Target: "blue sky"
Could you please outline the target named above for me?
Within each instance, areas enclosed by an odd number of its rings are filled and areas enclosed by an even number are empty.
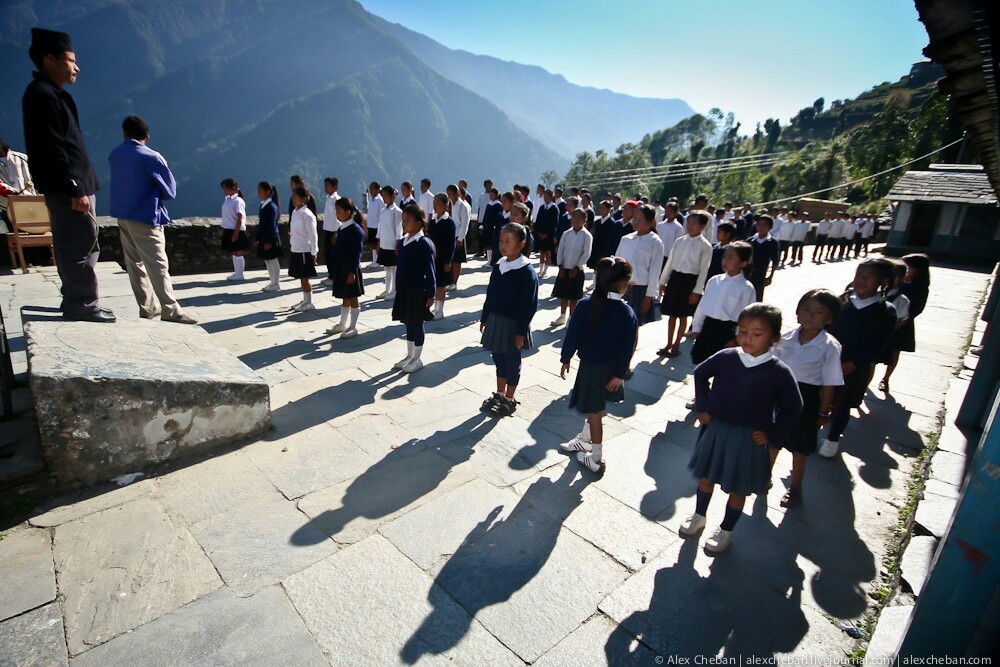
[[[644,97],[680,97],[701,113],[715,106],[735,113],[745,132],[769,116],[787,119],[822,95],[828,101],[851,97],[879,83],[899,79],[921,56],[928,39],[911,0],[626,0],[618,3],[593,0],[508,0],[499,4],[466,0],[360,0],[368,11],[431,37],[450,47],[543,67],[576,83]]]

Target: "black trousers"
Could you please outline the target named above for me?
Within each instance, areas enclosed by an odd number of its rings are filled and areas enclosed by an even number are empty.
[[[93,314],[99,311],[98,283],[95,269],[99,255],[98,234],[96,220],[93,211],[95,198],[91,195],[91,212],[87,213],[71,210],[71,197],[64,195],[45,195],[45,202],[50,214],[57,271],[60,277],[62,298],[61,309],[64,315],[76,315]]]

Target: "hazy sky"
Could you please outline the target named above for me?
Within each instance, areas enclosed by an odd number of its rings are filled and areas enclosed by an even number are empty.
[[[908,72],[911,64],[923,58],[921,51],[928,39],[911,0],[626,0],[619,2],[588,0],[510,0],[494,3],[460,0],[361,0],[362,5],[373,13],[431,37],[449,47],[540,66],[577,84],[605,88],[637,96],[682,98],[700,113],[716,106],[735,113],[745,132],[769,116],[786,120],[821,95],[828,100],[851,97],[886,80],[893,81]]]

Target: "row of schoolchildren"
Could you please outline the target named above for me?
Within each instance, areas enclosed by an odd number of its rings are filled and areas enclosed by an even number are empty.
[[[796,306],[797,328],[782,334],[782,313],[777,307],[754,301],[754,288],[743,275],[753,253],[746,242],[735,241],[723,252],[724,273],[710,279],[695,314],[695,406],[702,429],[689,466],[697,480],[695,512],[682,523],[681,534],[692,536],[704,529],[708,505],[716,484],[729,496],[720,529],[706,542],[706,550],[717,554],[728,547],[748,495],[767,492],[774,462],[781,447],[792,451],[793,463],[790,488],[781,500],[782,507],[800,504],[807,457],[815,452],[827,458],[835,456],[852,410],[860,406],[877,363],[888,364],[881,388],[888,392],[888,380],[901,352],[915,350],[913,321],[926,304],[929,287],[929,263],[925,255],[909,255],[902,260],[867,259],[858,266],[854,280],[841,297],[821,288],[807,291]],[[587,417],[582,433],[561,447],[599,475],[605,470],[602,419],[607,401],[623,401],[623,387],[641,321],[625,297],[635,278],[631,266],[618,256],[597,263],[597,287],[591,297],[582,300],[571,318],[562,349],[563,376],[574,353],[581,361],[569,404]],[[819,448],[819,431],[828,428]]]

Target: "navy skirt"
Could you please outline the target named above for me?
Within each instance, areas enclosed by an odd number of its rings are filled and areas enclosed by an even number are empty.
[[[578,269],[576,278],[570,276],[570,269],[560,269],[563,274],[556,279],[553,289],[552,296],[559,299],[576,300],[582,300],[584,284],[584,272]]]
[[[291,253],[290,256],[288,269],[290,277],[302,279],[316,277],[317,273],[313,256],[308,253]]]
[[[511,318],[493,313],[488,315],[481,341],[485,349],[495,353],[508,354],[520,351],[516,348],[517,323]],[[522,351],[532,347],[530,329],[526,337]]]
[[[251,243],[245,231],[241,230],[239,233],[236,242],[232,240],[233,229],[222,229],[221,240],[221,246],[224,251],[232,253],[236,252],[245,251],[251,247]]]
[[[640,313],[643,301],[646,295],[647,286],[643,285],[632,285],[628,287],[623,299],[633,310],[637,318],[639,326],[655,321],[656,317],[656,309],[655,304],[651,304],[649,309],[644,313]]]
[[[624,384],[612,393],[606,389],[606,385],[612,377],[609,364],[597,364],[581,361],[574,386],[570,393],[569,400],[569,407],[574,408],[581,414],[600,413],[604,411],[607,402],[618,403],[624,401]]]
[[[702,329],[691,350],[691,359],[696,365],[701,363],[717,352],[723,349],[735,338],[738,323],[706,317]]]
[[[706,478],[711,485],[719,484],[723,492],[747,496],[752,494],[765,492],[770,478],[769,446],[755,444],[752,439],[753,428],[733,424],[714,417],[700,436],[688,466],[696,479]]]
[[[698,276],[694,274],[690,274],[673,271],[668,280],[661,305],[662,315],[680,317],[690,317],[694,315],[697,304],[690,304],[689,299],[694,289]]]
[[[817,422],[821,399],[821,387],[816,385],[797,383],[803,400],[803,408],[798,420],[787,437],[782,447],[790,451],[803,454],[808,456],[816,452],[818,447],[819,428]]]
[[[332,293],[335,298],[345,299],[358,297],[364,294],[363,276],[359,264],[352,265],[344,261],[336,261],[334,264],[335,273],[333,277]],[[354,273],[355,279],[353,283],[348,283],[348,278],[351,273]]]
[[[380,248],[377,255],[378,264],[384,267],[392,267],[397,265],[397,255],[395,249],[390,249]]]
[[[271,244],[271,247],[267,249],[264,248],[264,243],[258,240],[257,251],[257,256],[259,259],[266,260],[275,259],[281,257],[283,249],[279,240],[279,242]]]
[[[401,283],[397,287],[392,309],[392,320],[405,323],[433,321],[433,314],[426,304],[428,297],[423,286]]]

